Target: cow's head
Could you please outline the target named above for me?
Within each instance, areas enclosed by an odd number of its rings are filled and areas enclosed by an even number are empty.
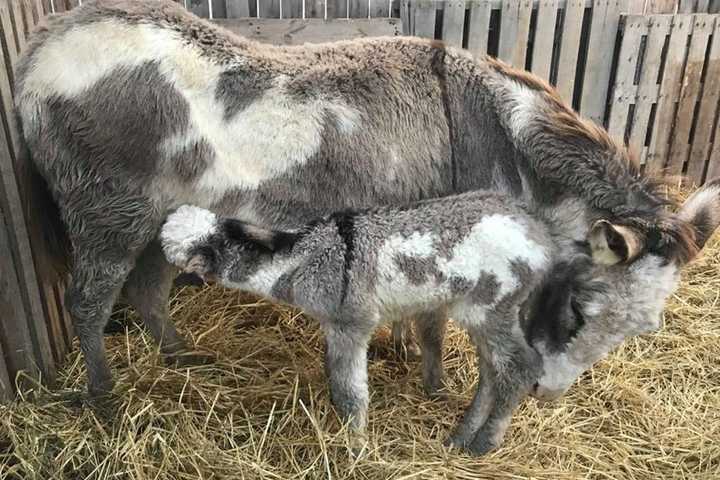
[[[529,313],[528,339],[543,357],[544,372],[532,394],[540,400],[551,400],[563,394],[579,376],[629,337],[656,330],[661,326],[661,314],[666,300],[676,288],[681,268],[701,249],[720,223],[720,178],[692,195],[675,215],[667,218],[643,233],[631,226],[599,221],[591,228],[587,239],[588,251],[557,265],[542,289],[535,293]]]

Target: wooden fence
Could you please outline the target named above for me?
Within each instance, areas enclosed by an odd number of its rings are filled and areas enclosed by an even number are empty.
[[[638,153],[647,169],[684,173],[697,184],[720,172],[720,135],[718,123],[720,88],[720,18],[720,0],[258,0],[185,0],[186,7],[250,38],[280,44],[325,41],[362,36],[411,34],[439,39],[477,54],[489,53],[535,73],[555,84],[563,96],[584,115],[607,126],[612,135],[627,141]],[[72,346],[73,332],[69,318],[62,306],[63,288],[37,276],[42,257],[28,231],[19,172],[27,158],[20,146],[12,99],[13,68],[31,30],[47,13],[64,11],[76,6],[82,0],[0,0],[0,40],[4,64],[0,66],[0,177],[0,399],[10,399],[18,371],[52,384],[57,366]]]

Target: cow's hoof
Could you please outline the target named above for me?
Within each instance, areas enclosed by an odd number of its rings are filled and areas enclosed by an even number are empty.
[[[212,364],[216,361],[216,356],[210,352],[195,350],[185,350],[163,355],[168,366],[179,368]]]

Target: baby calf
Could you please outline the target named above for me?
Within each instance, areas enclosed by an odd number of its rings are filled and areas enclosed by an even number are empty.
[[[183,268],[231,287],[249,291],[299,307],[320,321],[326,336],[326,369],[333,403],[341,416],[350,421],[355,432],[361,434],[366,424],[368,401],[367,368],[367,345],[373,330],[382,322],[414,316],[419,319],[418,334],[423,353],[425,386],[432,391],[440,384],[440,347],[447,315],[466,328],[477,349],[483,379],[469,408],[448,442],[480,454],[500,445],[515,407],[542,374],[542,361],[525,340],[519,321],[519,309],[550,268],[555,248],[544,224],[532,218],[514,200],[496,193],[475,192],[408,205],[334,214],[313,223],[296,232],[275,232],[233,219],[219,218],[207,210],[184,205],[168,218],[160,236],[168,260]]]

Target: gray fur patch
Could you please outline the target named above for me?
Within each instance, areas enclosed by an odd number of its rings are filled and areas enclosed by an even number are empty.
[[[428,257],[426,258],[410,256],[403,254],[399,254],[395,256],[394,261],[400,270],[407,278],[411,284],[420,285],[428,282],[431,276],[434,281],[444,281],[444,275],[437,268],[434,257]]]
[[[80,97],[72,99],[51,97],[47,108],[51,123],[63,126],[68,135],[68,146],[73,149],[74,165],[85,163],[103,178],[119,181],[131,179],[135,186],[148,184],[158,172],[158,164],[161,156],[160,145],[167,138],[185,129],[188,121],[188,104],[163,77],[155,62],[149,62],[139,67],[117,68],[100,80]]]
[[[228,120],[243,110],[262,95],[267,90],[272,87],[273,75],[271,72],[263,71],[258,71],[251,68],[237,66],[222,72],[218,80],[215,95],[217,100],[221,102],[225,108],[224,118]]]
[[[471,294],[472,301],[477,304],[486,305],[492,305],[497,298],[501,286],[497,279],[496,275],[483,272],[480,277]]]
[[[206,140],[200,140],[184,146],[182,150],[169,156],[167,160],[169,164],[183,181],[190,182],[198,178],[207,168],[211,163],[214,156],[214,152],[211,145]]]

